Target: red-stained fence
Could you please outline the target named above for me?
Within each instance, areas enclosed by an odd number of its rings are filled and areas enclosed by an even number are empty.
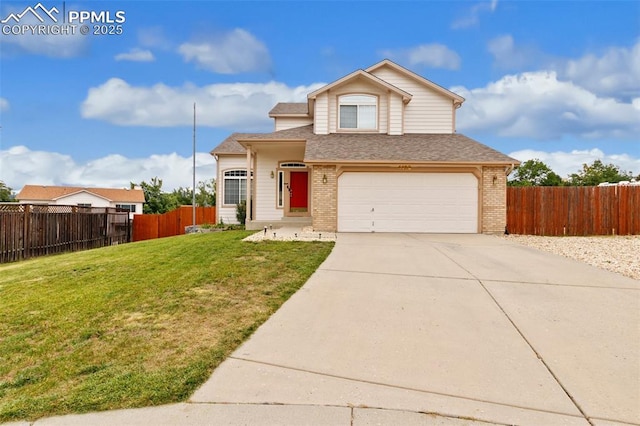
[[[640,186],[616,185],[618,186],[586,187],[507,187],[507,228],[510,233],[534,235],[636,235],[640,234]]]
[[[139,241],[185,234],[185,227],[193,225],[192,206],[182,206],[165,214],[135,214],[133,222],[133,241]],[[215,207],[196,207],[196,225],[211,224],[215,224]]]

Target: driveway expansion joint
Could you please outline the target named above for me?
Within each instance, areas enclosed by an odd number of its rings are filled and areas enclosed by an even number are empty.
[[[234,356],[229,356],[228,359],[233,359],[239,361],[246,362],[294,371],[337,379],[400,390],[435,395],[467,401],[471,401],[480,403],[512,408],[534,412],[559,415],[576,418],[584,418],[584,415],[578,416],[572,413],[534,408],[527,406],[523,406],[495,401],[485,400],[478,398],[450,394],[443,392],[433,391],[386,383],[343,376],[283,365],[253,359]],[[356,408],[370,408],[390,410],[389,408],[368,406],[366,407],[360,407],[356,406]],[[446,417],[457,417],[451,415],[437,414]],[[297,405],[295,404],[283,404],[286,405]],[[408,410],[397,410],[400,411],[410,411]],[[335,405],[337,408],[342,406]],[[306,404],[297,404],[301,406]]]
[[[434,248],[449,259],[470,275],[477,278],[475,279],[493,301],[524,341],[529,347],[544,366],[549,373],[588,423],[592,426],[596,426],[561,381],[537,350],[535,349],[533,345],[516,324],[514,320],[510,317],[506,311],[491,292],[485,285],[481,279],[477,277],[470,271],[437,247]]]
[[[320,270],[324,271],[333,272],[343,273],[358,274],[366,274],[384,276],[408,277],[423,278],[447,279],[454,280],[460,280],[477,281],[477,278],[473,277],[463,277],[443,276],[416,274],[397,273],[381,272],[370,271],[350,270],[331,269],[327,268],[321,268]]]

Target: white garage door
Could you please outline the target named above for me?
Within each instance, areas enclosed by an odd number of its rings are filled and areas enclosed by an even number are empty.
[[[338,231],[343,232],[411,232],[434,233],[478,233],[478,179],[471,173],[373,173],[347,172],[340,176],[338,182]]]

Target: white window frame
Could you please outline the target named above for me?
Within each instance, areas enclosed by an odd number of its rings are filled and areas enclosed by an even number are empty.
[[[116,204],[116,209],[124,210],[129,212],[132,213],[136,213],[136,205],[134,204]]]
[[[351,131],[372,130],[378,130],[378,97],[374,95],[364,94],[349,94],[345,95],[339,96],[338,101],[338,128],[341,130]],[[342,121],[342,106],[347,107],[356,107],[356,123],[355,127],[344,127]],[[373,126],[366,125],[367,120],[365,120],[365,111],[369,107],[374,107],[373,122]]]
[[[225,206],[233,206],[237,205],[240,201],[246,201],[247,189],[247,174],[246,169],[231,169],[223,172],[223,185],[222,204]],[[238,181],[238,202],[234,203],[227,203],[227,182],[233,180]],[[242,183],[244,180],[244,188]]]

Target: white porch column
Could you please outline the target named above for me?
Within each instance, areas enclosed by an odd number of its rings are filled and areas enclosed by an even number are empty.
[[[253,208],[251,200],[252,198],[252,182],[253,184],[252,175],[253,168],[252,165],[252,161],[253,153],[250,145],[246,147],[247,157],[247,169],[246,192],[246,225],[251,222],[252,214],[252,208]]]

